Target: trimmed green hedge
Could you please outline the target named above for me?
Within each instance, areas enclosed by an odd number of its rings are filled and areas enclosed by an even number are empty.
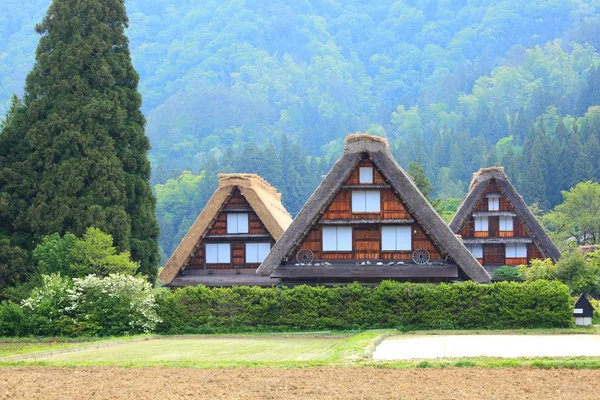
[[[168,334],[258,331],[335,329],[340,330],[375,328],[423,329],[495,329],[568,327],[573,324],[571,300],[568,287],[560,282],[539,281],[523,282],[500,282],[487,285],[481,285],[470,282],[437,285],[429,284],[399,283],[387,281],[376,287],[364,287],[358,284],[332,288],[303,286],[291,288],[260,288],[256,287],[208,288],[203,286],[189,287],[160,294],[157,299],[159,317],[164,321],[157,326],[157,332]]]

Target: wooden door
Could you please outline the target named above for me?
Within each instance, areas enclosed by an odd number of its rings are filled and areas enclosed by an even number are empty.
[[[483,264],[486,266],[501,266],[505,265],[505,246],[502,244],[483,244],[483,257],[484,255]]]

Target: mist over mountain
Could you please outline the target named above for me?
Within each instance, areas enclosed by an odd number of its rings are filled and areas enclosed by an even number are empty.
[[[215,188],[217,172],[257,172],[281,190],[285,206],[295,214],[341,152],[345,135],[361,130],[388,137],[395,157],[404,168],[412,161],[419,161],[435,188],[435,195],[444,198],[460,198],[466,191],[472,173],[482,166],[503,165],[527,202],[548,210],[561,202],[561,192],[584,180],[599,180],[600,137],[600,60],[597,49],[600,44],[600,5],[597,1],[439,0],[381,1],[250,1],[128,0],[129,38],[134,65],[139,74],[147,134],[152,146],[150,156],[157,199],[163,257],[169,255]],[[0,20],[0,113],[5,115],[12,93],[21,94],[26,73],[32,68],[38,37],[33,28],[44,16],[50,0],[6,1]]]

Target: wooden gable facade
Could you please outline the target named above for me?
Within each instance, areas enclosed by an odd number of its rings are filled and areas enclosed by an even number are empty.
[[[170,286],[182,286],[202,284],[208,286],[222,286],[245,285],[271,286],[274,282],[270,279],[256,275],[256,270],[267,255],[274,244],[291,223],[291,217],[281,203],[281,195],[271,185],[255,174],[220,174],[219,179],[219,186],[165,266],[159,278]]]
[[[494,267],[508,265],[518,265],[529,264],[532,259],[546,259],[532,239],[532,235],[527,229],[525,224],[516,212],[514,207],[495,180],[492,179],[477,204],[471,216],[460,233],[468,249],[472,251],[482,265]]]
[[[542,259],[551,258],[556,261],[560,255],[554,244],[508,180],[501,166],[482,170],[476,173],[470,192],[464,200],[450,225],[453,230],[460,235],[465,245],[485,268],[491,271],[498,267],[508,265],[512,266],[530,264],[532,259]]]
[[[286,284],[341,284],[356,281],[366,284],[375,284],[385,279],[437,282],[459,279],[472,279],[478,282],[488,282],[490,277],[436,212],[409,177],[393,159],[386,139],[364,134],[354,134],[347,137],[344,153],[309,199],[296,218],[258,269],[259,274],[279,279]]]
[[[203,238],[198,244],[196,251],[187,265],[186,270],[213,270],[218,269],[222,270],[235,269],[257,269],[266,255],[259,257],[254,257],[254,245],[262,245],[270,250],[275,240],[237,187],[235,188]],[[226,263],[207,259],[207,246],[225,244],[229,246],[227,258],[231,261]],[[230,224],[241,217],[248,221],[247,229],[237,230],[228,225],[228,219]]]
[[[359,162],[331,203],[325,210],[319,222],[312,227],[304,239],[291,253],[295,254],[302,249],[310,250],[314,255],[315,259],[324,261],[343,260],[364,261],[371,260],[412,262],[414,250],[423,249],[428,251],[432,261],[442,261],[442,254],[423,229],[406,208],[402,201],[375,166],[370,160],[366,159]],[[324,250],[323,239],[323,231],[329,227],[346,227],[351,228],[352,245],[351,249],[341,250]],[[387,233],[384,227],[405,227],[410,228],[410,238],[411,244],[399,250],[384,249],[382,245],[382,238]],[[379,211],[371,212],[353,210],[353,196],[356,201],[356,193],[364,191],[378,192]],[[369,171],[373,177],[370,183],[360,183],[360,169]]]

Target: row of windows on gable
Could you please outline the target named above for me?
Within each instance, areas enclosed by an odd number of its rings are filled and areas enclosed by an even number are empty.
[[[221,243],[217,244],[206,244],[206,264],[227,264],[231,263],[231,244],[227,243]],[[262,263],[270,251],[270,243],[245,243],[245,263]]]
[[[412,251],[412,227],[408,226],[385,226],[381,228],[381,251]],[[324,227],[323,231],[322,248],[324,252],[340,252],[353,250],[353,227]]]
[[[478,216],[474,218],[474,229],[479,232],[484,231],[489,231],[489,217],[485,216]],[[514,227],[513,220],[513,216],[500,216],[499,221],[499,230],[504,232],[505,231],[513,231]]]
[[[505,244],[505,258],[527,258],[527,249],[526,244],[516,243],[518,244]],[[465,244],[468,250],[477,258],[483,258],[483,244]]]

